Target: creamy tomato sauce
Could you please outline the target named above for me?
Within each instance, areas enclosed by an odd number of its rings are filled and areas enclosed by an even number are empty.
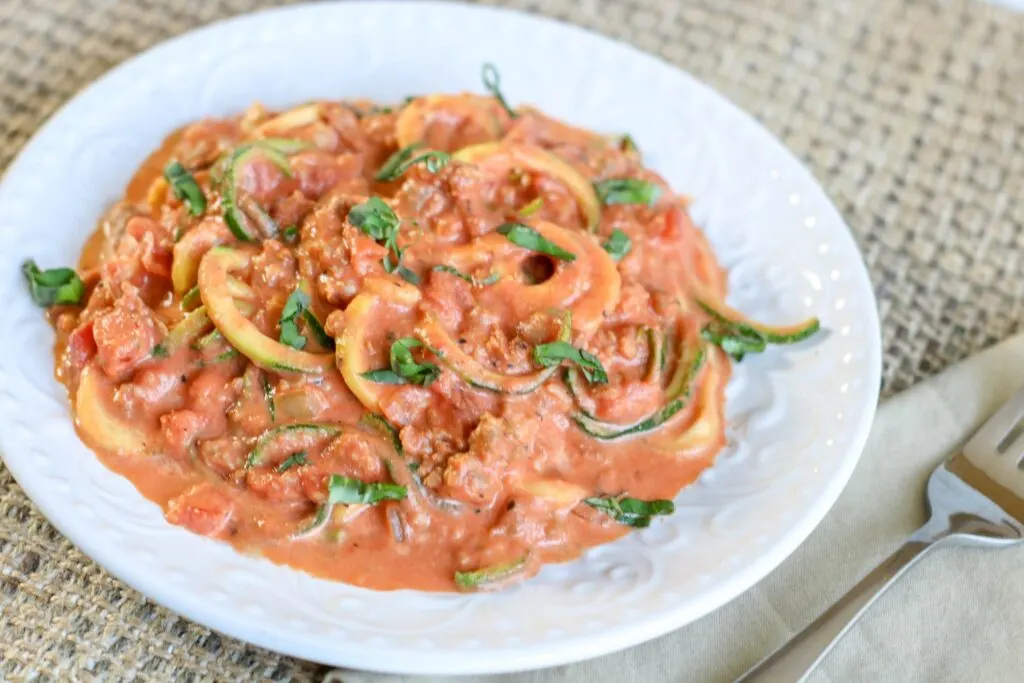
[[[56,374],[69,390],[81,435],[107,466],[130,479],[142,494],[162,507],[169,522],[316,575],[376,589],[469,590],[490,588],[533,575],[544,563],[565,561],[672,510],[669,501],[710,464],[724,443],[723,392],[733,348],[721,340],[725,277],[679,196],[648,168],[628,139],[610,138],[557,121],[532,108],[510,111],[495,97],[464,94],[418,97],[392,109],[367,102],[316,102],[276,114],[256,105],[235,118],[201,120],[174,133],[147,159],[84,250],[77,270],[87,289],[80,305],[51,309],[59,337]]]

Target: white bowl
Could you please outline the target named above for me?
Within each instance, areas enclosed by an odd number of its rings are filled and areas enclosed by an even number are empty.
[[[5,461],[21,486],[58,529],[109,571],[154,600],[216,630],[290,655],[355,668],[396,672],[446,674],[512,671],[566,663],[624,648],[675,629],[719,607],[766,575],[804,540],[837,498],[863,449],[879,390],[881,340],[872,289],[852,237],[832,204],[806,170],[757,123],[707,87],[661,61],[577,28],[508,11],[430,2],[346,2],[294,7],[246,16],[186,34],[132,59],[84,90],[49,121],[22,152],[0,185],[0,316],[5,322],[0,345],[0,439]],[[72,264],[104,208],[120,196],[131,173],[171,129],[198,117],[238,112],[254,100],[279,107],[309,99],[363,96],[385,101],[436,91],[480,90],[479,71],[485,60],[499,65],[506,96],[592,129],[631,132],[650,163],[678,190],[694,197],[693,212],[730,274],[731,304],[766,321],[790,321],[817,314],[829,332],[816,344],[772,351],[739,364],[728,390],[729,445],[700,480],[677,497],[677,514],[568,564],[548,567],[535,579],[496,595],[437,595],[405,591],[381,593],[319,580],[173,527],[129,482],[105,469],[75,435],[64,389],[52,378],[52,332],[28,296],[18,267],[29,256],[45,267]]]

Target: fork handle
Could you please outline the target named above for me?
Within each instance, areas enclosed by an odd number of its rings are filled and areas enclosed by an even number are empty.
[[[868,607],[908,568],[933,546],[933,542],[913,539],[909,541],[880,564],[817,619],[738,679],[737,683],[799,683],[818,664]]]

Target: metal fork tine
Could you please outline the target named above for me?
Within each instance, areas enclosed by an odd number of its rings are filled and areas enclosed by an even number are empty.
[[[995,414],[989,421],[985,423],[965,445],[963,449],[967,455],[982,451],[994,454],[1001,442],[1018,423],[1024,415],[1024,388],[1022,388],[1005,404]],[[1019,454],[1020,448],[1014,448],[1013,451]]]

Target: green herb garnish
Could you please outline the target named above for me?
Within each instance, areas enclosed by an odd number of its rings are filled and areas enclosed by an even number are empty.
[[[388,250],[382,262],[385,271],[389,273],[399,270],[399,275],[411,282],[401,270],[400,262],[404,251],[397,244],[401,221],[391,208],[382,200],[378,197],[371,197],[367,201],[352,208],[348,215],[349,222],[370,237],[383,245]],[[414,275],[405,268],[406,273]]]
[[[307,343],[307,337],[299,333],[299,320],[304,321],[308,332],[312,334],[320,346],[327,349],[334,349],[335,345],[334,339],[329,336],[310,307],[311,299],[306,290],[300,284],[289,296],[282,310],[279,322],[280,328],[279,342],[299,350],[304,349]]]
[[[308,524],[298,533],[305,535],[322,529],[330,520],[331,514],[337,504],[374,504],[389,500],[404,500],[407,495],[407,488],[396,484],[382,483],[367,483],[360,480],[344,476],[333,474],[328,481],[328,497],[324,504],[320,506],[316,513]]]
[[[158,343],[154,345],[151,351],[151,357],[156,358],[167,358],[169,355],[169,350],[166,344],[162,343]]]
[[[494,65],[490,63],[484,63],[482,69],[482,80],[485,88],[499,103],[507,112],[512,119],[516,118],[517,114],[509,105],[500,90],[500,75]]]
[[[389,384],[417,384],[423,386],[428,386],[440,376],[440,368],[432,363],[419,363],[414,358],[412,352],[414,348],[424,347],[423,343],[413,337],[404,337],[393,342],[389,353],[390,368],[380,369],[362,373],[362,377],[374,382]]]
[[[348,214],[348,221],[374,240],[391,242],[395,239],[401,222],[390,206],[378,197],[371,197],[367,201],[353,207]]]
[[[413,153],[423,145],[418,142],[412,144],[397,151],[382,165],[375,176],[377,181],[393,181],[400,177],[414,165],[423,162],[430,173],[436,173],[449,163],[451,155],[442,151],[428,151],[413,158]]]
[[[613,260],[619,261],[631,251],[632,245],[631,239],[622,230],[615,228],[612,232],[608,240],[602,246],[607,253],[611,256]]]
[[[399,276],[404,280],[415,286],[419,286],[421,283],[420,277],[414,272],[403,266],[399,265],[396,269]]]
[[[576,256],[548,240],[531,227],[518,223],[505,223],[497,228],[497,232],[506,237],[509,241],[518,246],[571,262],[575,260]]]
[[[564,361],[568,361],[578,366],[587,380],[592,384],[604,384],[609,381],[605,370],[597,357],[585,350],[579,349],[564,341],[556,341],[535,346],[532,352],[536,363],[544,367],[550,367],[558,365]]]
[[[408,384],[405,378],[400,375],[396,372],[388,368],[384,368],[361,373],[361,377],[373,382],[383,384],[393,384],[395,385]]]
[[[308,460],[306,451],[300,451],[287,457],[277,468],[277,472],[282,473],[293,467],[307,464]]]
[[[33,259],[23,262],[22,271],[28,285],[32,299],[40,307],[48,307],[56,305],[72,305],[80,303],[85,293],[85,285],[74,270],[69,268],[57,268],[41,271]]]
[[[596,509],[603,511],[619,523],[637,528],[644,528],[649,526],[653,516],[672,514],[676,510],[672,501],[662,499],[647,501],[629,497],[587,497],[583,502]]]
[[[290,225],[283,228],[281,234],[284,241],[289,244],[295,244],[299,238],[299,227],[296,225]]]
[[[280,327],[279,342],[298,350],[304,349],[308,339],[299,333],[298,322],[310,305],[310,296],[300,288],[296,288],[289,296],[282,310],[279,323]]]
[[[661,188],[648,181],[630,178],[606,180],[595,184],[594,187],[597,194],[602,203],[607,206],[619,204],[641,204],[649,206],[653,206],[661,195]]]
[[[172,161],[165,167],[163,175],[177,198],[186,204],[192,216],[199,216],[205,211],[207,204],[206,197],[193,176],[178,161]]]
[[[405,499],[407,494],[407,488],[401,485],[386,483],[367,483],[357,479],[334,474],[330,478],[328,484],[328,498],[327,505],[346,504],[367,504],[371,505],[390,500],[396,501]]]

